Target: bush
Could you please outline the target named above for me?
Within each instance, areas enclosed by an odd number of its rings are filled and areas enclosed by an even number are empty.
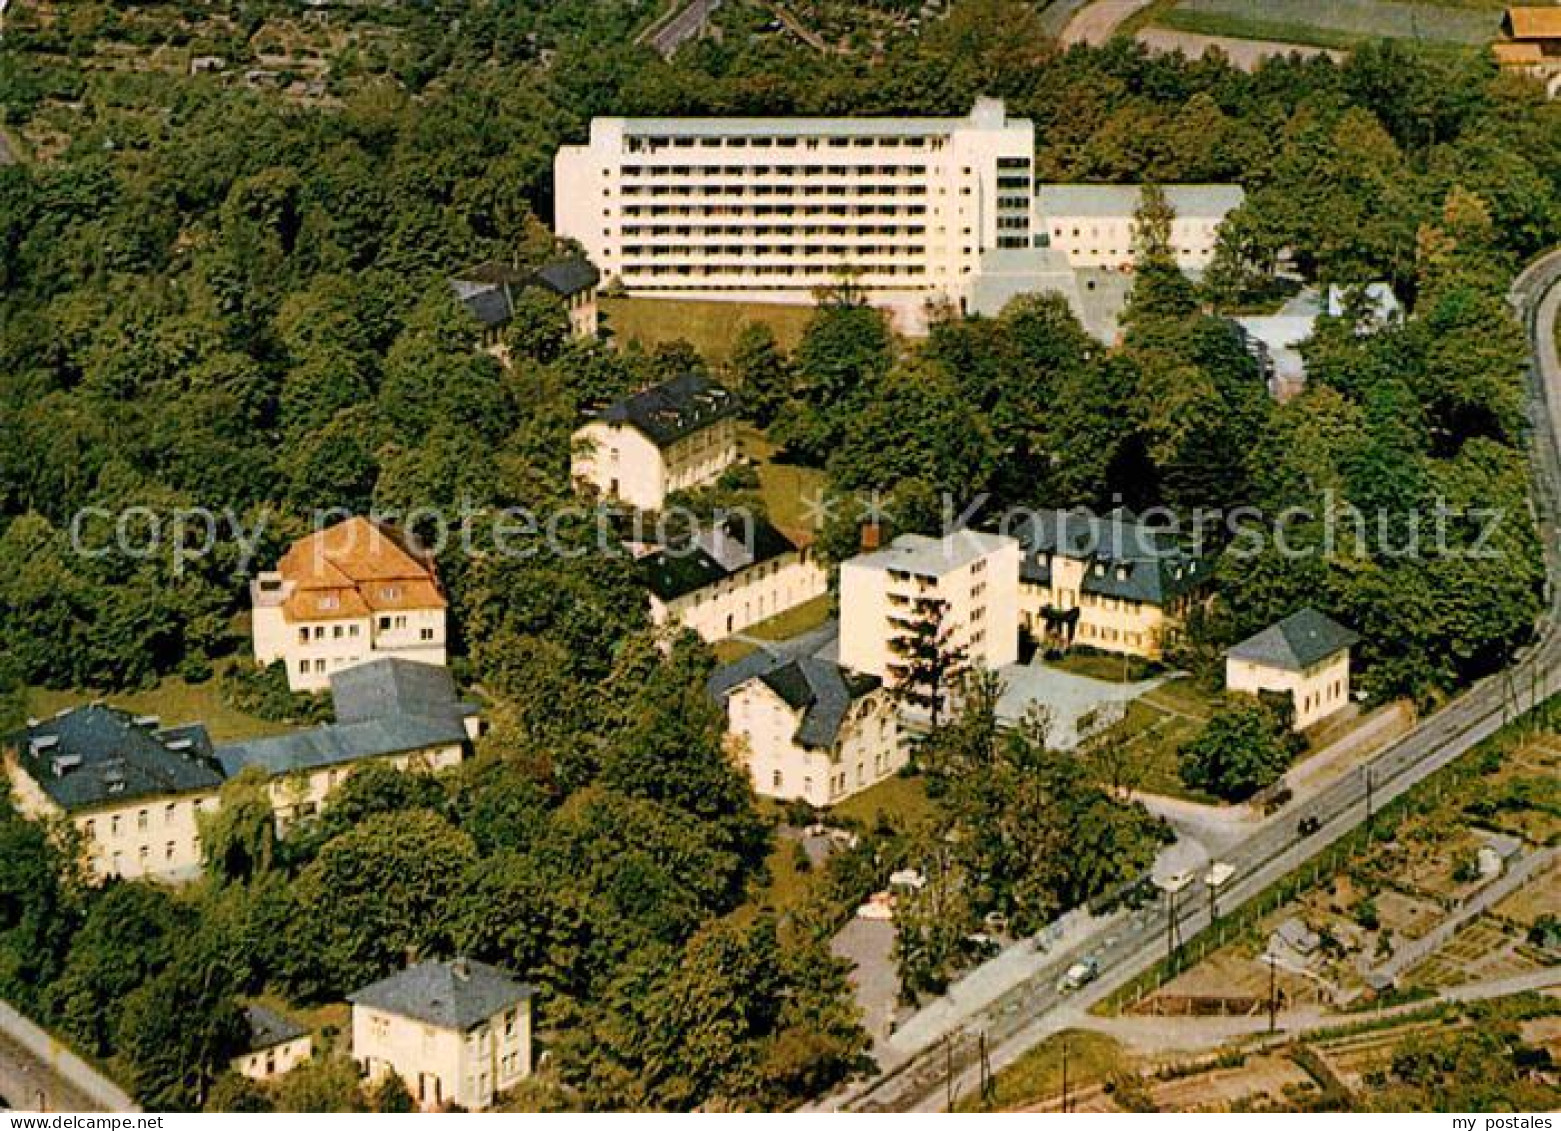
[[[293,723],[316,723],[333,721],[333,711],[329,696],[319,693],[299,693],[289,690],[284,664],[278,661],[264,668],[241,662],[231,666],[222,674],[220,690],[223,701],[235,709],[269,721]]]

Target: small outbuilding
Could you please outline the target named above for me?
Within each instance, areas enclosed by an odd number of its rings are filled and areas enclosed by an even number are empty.
[[[1355,633],[1313,608],[1304,608],[1230,648],[1226,653],[1226,689],[1256,694],[1266,692],[1290,695],[1294,706],[1293,729],[1302,730],[1343,708],[1350,699],[1350,649],[1360,639]]]

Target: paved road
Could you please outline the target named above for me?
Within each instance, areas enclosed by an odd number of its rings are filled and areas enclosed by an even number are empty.
[[[1098,46],[1107,42],[1120,24],[1149,4],[1152,0],[1094,0],[1073,15],[1058,38],[1063,46],[1082,43]]]
[[[647,36],[645,41],[665,58],[670,58],[683,43],[702,34],[712,13],[719,7],[721,0],[690,0],[678,13]]]
[[[87,1112],[104,1110],[104,1106],[71,1082],[61,1068],[46,1062],[4,1034],[0,1032],[0,1103],[24,1111],[54,1111]]]
[[[1140,31],[1136,39],[1154,53],[1170,53],[1180,51],[1190,59],[1199,59],[1212,48],[1219,48],[1236,68],[1251,71],[1268,58],[1295,55],[1305,58],[1324,55],[1338,61],[1345,59],[1345,52],[1320,47],[1284,42],[1208,35],[1167,28],[1151,27]]]
[[[1529,401],[1536,501],[1548,572],[1548,607],[1537,628],[1537,638],[1506,672],[1482,681],[1347,777],[1336,781],[1311,798],[1286,808],[1225,854],[1237,871],[1220,894],[1220,907],[1227,912],[1251,900],[1286,875],[1296,871],[1367,820],[1371,809],[1379,809],[1499,730],[1504,723],[1561,687],[1561,563],[1557,554],[1557,498],[1561,491],[1561,461],[1553,406],[1561,403],[1561,368],[1554,335],[1557,310],[1561,305],[1561,253],[1560,249],[1535,262],[1515,281],[1512,299],[1528,329],[1532,352]],[[886,1072],[828,1101],[822,1106],[861,1110],[935,1110],[943,1104],[949,1064],[955,1067],[955,1094],[967,1092],[976,1083],[979,1040],[985,1036],[993,1070],[1000,1070],[1038,1042],[1065,1027],[1068,1014],[1077,1014],[1154,965],[1165,950],[1171,917],[1158,905],[1108,920],[1095,940],[1059,956],[1032,977],[957,1021],[941,1040],[935,1037],[919,1050],[904,1050],[898,1063],[885,1063]],[[1054,988],[1060,973],[1085,953],[1095,954],[1104,972],[1097,981],[1069,997]],[[1210,925],[1205,901],[1186,898],[1177,918],[1182,940],[1190,940]],[[1316,818],[1321,827],[1309,837],[1298,837],[1297,824],[1302,817]]]

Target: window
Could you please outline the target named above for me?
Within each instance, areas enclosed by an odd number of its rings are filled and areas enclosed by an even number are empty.
[[[85,838],[90,841],[95,839],[95,820],[89,819],[84,822],[83,829]]]
[[[420,630],[420,639],[423,641],[432,641],[434,638],[434,629],[425,627]]]
[[[783,776],[781,771],[777,770],[772,773],[772,787],[776,789],[782,788],[783,784]]]
[[[299,643],[307,643],[309,639],[309,629],[306,627],[300,627],[299,631]]]
[[[177,810],[177,803],[171,802],[165,806],[165,825],[171,824],[175,821]]]
[[[387,616],[381,616],[379,619],[379,628],[381,631],[385,631],[389,629],[391,624],[391,619]]]
[[[316,673],[323,673],[326,667],[324,659],[318,659],[314,661],[314,669]]]
[[[333,639],[341,639],[344,634],[344,627],[340,625],[335,625],[332,629],[332,635]]]
[[[305,659],[299,661],[298,669],[300,674],[307,674],[310,669],[309,660]]]
[[[324,626],[315,626],[313,631],[314,639],[321,640],[324,638]]]
[[[141,845],[138,851],[138,857],[139,861],[144,868],[149,859],[149,848],[145,845]]]
[[[350,638],[357,638],[360,633],[359,626],[356,624],[351,624],[348,629],[348,634]]]
[[[112,836],[117,837],[120,831],[120,816],[117,814],[111,817],[110,831]]]
[[[137,827],[138,831],[145,831],[148,827],[148,809],[140,809],[137,815]]]
[[[175,850],[175,842],[169,840],[165,845],[165,861],[173,861]]]

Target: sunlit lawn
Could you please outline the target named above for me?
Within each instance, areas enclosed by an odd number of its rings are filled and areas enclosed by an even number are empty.
[[[1103,1082],[1129,1065],[1129,1059],[1117,1040],[1103,1034],[1085,1031],[1067,1031],[1050,1037],[1027,1052],[1015,1063],[997,1074],[991,1103],[985,1103],[979,1095],[973,1094],[961,1098],[955,1107],[961,1111],[1008,1109],[1057,1101],[1061,1095],[1063,1054],[1066,1047],[1069,1093]]]
[[[919,776],[903,776],[897,775],[875,785],[833,806],[831,812],[838,816],[857,820],[866,828],[873,828],[882,816],[889,816],[898,824],[908,828],[930,823],[936,815],[935,803],[927,796],[924,780]]]
[[[828,620],[833,609],[833,598],[827,593],[745,629],[742,636],[763,640],[783,641],[820,626]],[[743,639],[729,638],[716,644],[713,650],[721,663],[730,663],[754,651],[756,646]]]
[[[813,311],[812,305],[802,305],[651,298],[610,298],[600,301],[603,324],[622,345],[636,340],[647,346],[680,340],[686,341],[713,364],[725,361],[743,327],[751,323],[769,324],[779,345],[788,352],[796,346]]]
[[[250,716],[229,706],[221,700],[216,677],[201,684],[190,684],[172,675],[150,690],[129,692],[103,692],[88,690],[59,690],[31,687],[26,691],[26,711],[32,717],[46,717],[66,708],[84,705],[98,699],[137,714],[157,715],[164,726],[200,722],[206,725],[214,743],[221,743],[286,732],[289,727]]]

